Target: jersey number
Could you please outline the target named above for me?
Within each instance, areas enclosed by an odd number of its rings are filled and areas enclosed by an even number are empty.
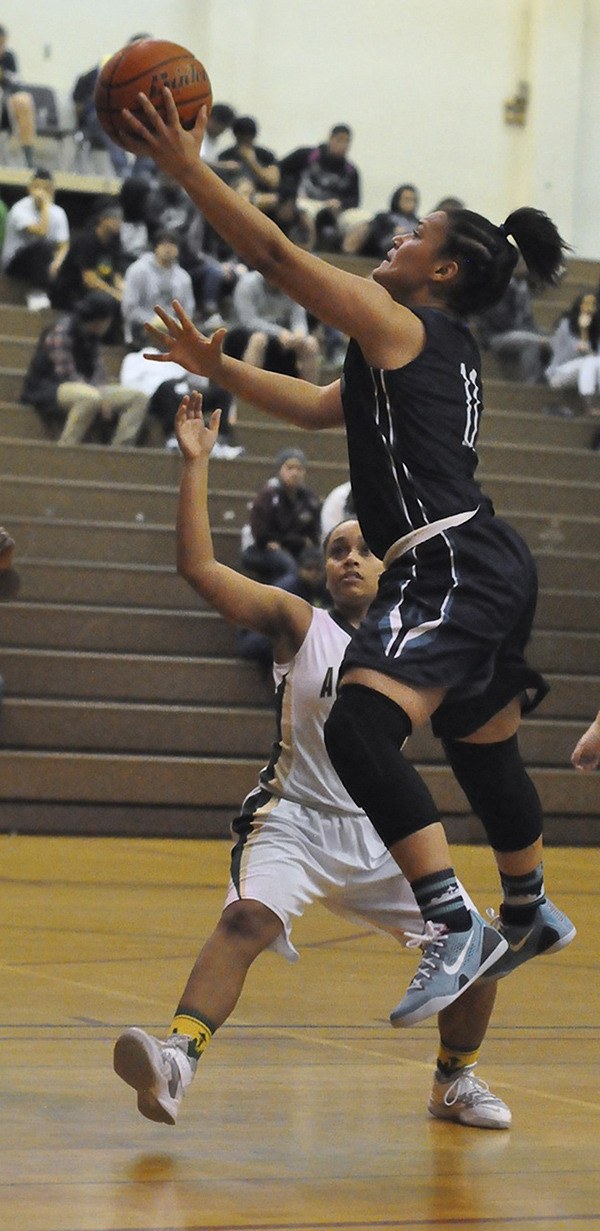
[[[462,444],[474,450],[478,433],[480,412],[480,402],[478,380],[478,371],[473,368],[469,373],[464,362],[460,366],[461,375],[464,382],[466,410],[465,429]]]

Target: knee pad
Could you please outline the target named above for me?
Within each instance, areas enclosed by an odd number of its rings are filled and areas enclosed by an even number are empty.
[[[325,744],[333,765],[346,789],[356,804],[364,810],[384,843],[387,847],[438,820],[439,815],[428,789],[414,768],[402,755],[401,746],[412,730],[411,720],[402,708],[386,696],[362,685],[349,684],[341,687],[324,729]]]
[[[541,803],[535,787],[524,766],[516,734],[506,740],[490,744],[477,744],[451,740],[442,742],[451,767],[473,810],[482,822],[492,847],[501,852],[522,850],[534,843],[542,833],[543,819]]]

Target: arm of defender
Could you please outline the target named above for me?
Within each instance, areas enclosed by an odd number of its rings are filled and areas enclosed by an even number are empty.
[[[275,586],[262,585],[215,560],[208,511],[208,479],[209,455],[217,436],[220,411],[214,411],[209,428],[203,422],[201,394],[194,393],[182,400],[176,416],[175,429],[184,460],[180,486],[177,520],[177,571],[217,612],[233,623],[265,634],[273,641],[279,660],[286,660],[295,654],[306,636],[312,617],[312,608],[306,601]]]

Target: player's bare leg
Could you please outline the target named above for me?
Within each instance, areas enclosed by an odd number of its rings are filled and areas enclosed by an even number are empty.
[[[255,901],[237,901],[226,907],[213,933],[202,949],[189,976],[166,1041],[162,1042],[137,1027],[125,1031],[115,1043],[114,1066],[118,1075],[137,1092],[138,1109],[145,1117],[154,1121],[174,1125],[183,1096],[194,1077],[198,1061],[216,1029],[228,1018],[238,1001],[249,968],[258,955],[274,941],[282,930],[281,920],[264,905]]]
[[[450,1120],[465,1126],[492,1129],[505,1129],[510,1127],[512,1118],[510,1110],[504,1102],[491,1092],[487,1084],[476,1076],[475,1071],[481,1045],[484,1039],[496,998],[497,982],[477,982],[438,1015],[440,1042],[438,1057],[428,1109],[431,1115],[437,1118]]]

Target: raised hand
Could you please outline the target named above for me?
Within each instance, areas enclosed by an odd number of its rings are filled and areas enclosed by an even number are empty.
[[[208,456],[216,442],[221,415],[221,409],[216,409],[211,415],[210,422],[208,426],[204,422],[202,411],[202,395],[198,392],[194,392],[190,395],[185,395],[180,404],[175,417],[175,432],[182,454],[186,460],[194,460],[204,455]]]
[[[216,330],[210,339],[200,333],[177,300],[173,300],[174,316],[170,316],[159,305],[154,310],[166,327],[168,335],[150,324],[145,325],[146,332],[162,353],[158,354],[145,354],[146,359],[156,362],[175,362],[190,372],[209,377],[215,377],[221,362],[223,341],[227,331],[223,328]]]
[[[200,146],[204,135],[208,114],[206,106],[200,109],[193,128],[187,130],[182,127],[176,105],[170,90],[161,84],[164,108],[164,118],[145,94],[140,93],[138,98],[145,115],[145,121],[141,121],[125,108],[121,114],[120,139],[125,148],[139,156],[152,158],[162,170],[177,178],[187,165],[198,163]]]

